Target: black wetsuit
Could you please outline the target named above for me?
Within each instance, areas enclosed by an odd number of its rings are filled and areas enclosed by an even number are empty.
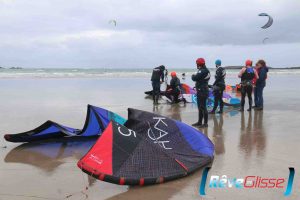
[[[198,124],[201,125],[204,118],[204,124],[207,124],[208,120],[207,101],[207,100],[209,93],[208,83],[210,78],[210,73],[208,69],[205,66],[198,70],[198,71],[196,74],[192,75],[192,80],[196,82],[197,96],[198,112]]]
[[[152,80],[153,94],[153,99],[154,103],[158,103],[158,101],[160,94],[160,81],[164,81],[164,72],[165,68],[164,66],[161,66],[154,68],[152,73],[151,82]]]
[[[223,93],[225,89],[225,82],[226,70],[222,67],[221,66],[217,68],[215,76],[215,81],[213,85],[214,102],[214,106],[212,112],[216,112],[215,111],[220,103],[220,112],[223,112],[223,105],[224,107],[223,98]]]
[[[172,99],[172,103],[177,103],[179,102],[179,98],[178,100],[180,93],[180,81],[178,77],[173,77],[170,82],[170,87],[171,91],[166,93],[169,97],[173,97],[170,99]]]
[[[251,110],[252,106],[252,98],[253,84],[252,82],[255,76],[254,70],[251,66],[251,68],[247,68],[245,72],[242,74],[241,81],[241,96],[242,94],[241,101],[241,110],[244,110],[245,100],[246,95],[248,96],[249,106],[249,110]]]

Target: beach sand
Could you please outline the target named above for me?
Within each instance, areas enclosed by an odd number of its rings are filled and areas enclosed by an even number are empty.
[[[220,189],[206,188],[206,197],[199,197],[199,187],[202,175],[202,169],[190,176],[160,185],[141,187],[118,186],[93,179],[85,174],[77,167],[76,163],[87,151],[95,141],[90,139],[83,142],[64,143],[60,142],[31,144],[24,145],[5,142],[2,138],[1,145],[0,154],[0,200],[31,199],[150,199],[262,199],[285,199],[284,195],[285,188],[279,189]],[[266,177],[281,177],[288,178],[288,167],[294,167],[296,171],[292,195],[286,199],[300,199],[299,191],[300,185],[299,177],[300,163],[300,137],[299,133],[300,123],[300,90],[298,86],[300,82],[300,75],[273,75],[268,80],[268,85],[265,91],[265,111],[240,114],[235,110],[227,110],[224,115],[209,116],[209,129],[203,131],[215,144],[215,158],[208,175],[226,175],[230,178],[240,178],[250,175]],[[89,79],[85,78],[63,79],[21,79],[1,79],[0,118],[0,137],[7,133],[15,133],[29,130],[36,127],[49,119],[68,126],[81,128],[85,120],[86,109],[87,103],[109,109],[126,117],[128,107],[152,111],[191,124],[197,120],[197,109],[195,104],[179,105],[160,104],[155,110],[152,105],[152,101],[146,98],[143,92],[150,89],[150,81],[145,78],[113,78]],[[233,83],[237,81],[233,76],[227,81]]]

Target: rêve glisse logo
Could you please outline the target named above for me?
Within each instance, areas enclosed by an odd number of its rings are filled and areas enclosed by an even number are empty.
[[[292,189],[295,172],[294,168],[289,168],[289,177],[288,179],[280,177],[271,177],[251,176],[247,176],[244,178],[230,178],[225,175],[221,176],[213,175],[210,178],[209,184],[209,188],[223,188],[252,189],[275,189],[284,188],[284,185],[286,185],[286,189],[284,193],[284,196],[288,196],[292,193]],[[208,167],[203,170],[202,178],[199,191],[200,195],[205,195],[205,191],[206,183],[208,172],[210,168]]]

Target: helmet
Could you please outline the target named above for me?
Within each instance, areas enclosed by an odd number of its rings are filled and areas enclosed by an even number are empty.
[[[171,77],[176,77],[176,75],[177,77],[176,72],[172,71],[174,72],[171,72]]]
[[[199,58],[196,60],[196,64],[199,65],[204,65],[205,63],[205,59],[203,58]]]
[[[246,60],[245,65],[248,66],[252,66],[252,60],[248,60],[250,59]]]
[[[158,66],[163,70],[165,70],[165,66],[164,65],[160,65],[162,66]]]
[[[218,59],[215,61],[215,65],[220,66],[221,66],[221,62],[222,63],[220,59]]]

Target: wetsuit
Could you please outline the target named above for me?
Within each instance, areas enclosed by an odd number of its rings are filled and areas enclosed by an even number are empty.
[[[241,79],[241,108],[242,112],[244,110],[245,100],[246,95],[248,96],[249,106],[248,112],[249,111],[250,111],[252,107],[252,95],[253,87],[252,82],[255,76],[254,68],[250,67],[245,70],[246,71],[242,74]]]
[[[212,112],[213,113],[214,113],[220,103],[220,113],[224,112],[223,111],[223,105],[224,107],[223,98],[223,93],[225,89],[225,82],[226,70],[222,67],[218,67],[216,71],[215,77],[215,81],[213,85],[214,102],[214,106]]]
[[[164,66],[160,66],[155,68],[154,68],[152,73],[151,82],[152,80],[153,94],[153,100],[156,105],[158,102],[158,101],[160,94],[160,81],[164,82],[164,72],[165,68]]]
[[[204,125],[207,125],[208,120],[207,101],[207,100],[209,93],[208,83],[210,78],[210,73],[208,69],[207,69],[205,65],[204,67],[200,68],[196,74],[192,75],[192,80],[196,82],[197,96],[198,114],[198,125],[202,125],[202,122],[204,118]]]
[[[258,108],[262,109],[264,104],[263,97],[263,90],[266,85],[266,81],[267,77],[268,69],[267,67],[262,67],[258,69],[258,74],[259,78],[256,81],[256,85],[254,93],[255,105]]]
[[[170,89],[168,93],[167,91],[167,95],[170,97],[172,97],[171,100],[172,98],[172,103],[177,103],[179,102],[179,98],[178,100],[180,93],[180,81],[178,77],[173,77],[170,82],[170,87],[171,91]]]

